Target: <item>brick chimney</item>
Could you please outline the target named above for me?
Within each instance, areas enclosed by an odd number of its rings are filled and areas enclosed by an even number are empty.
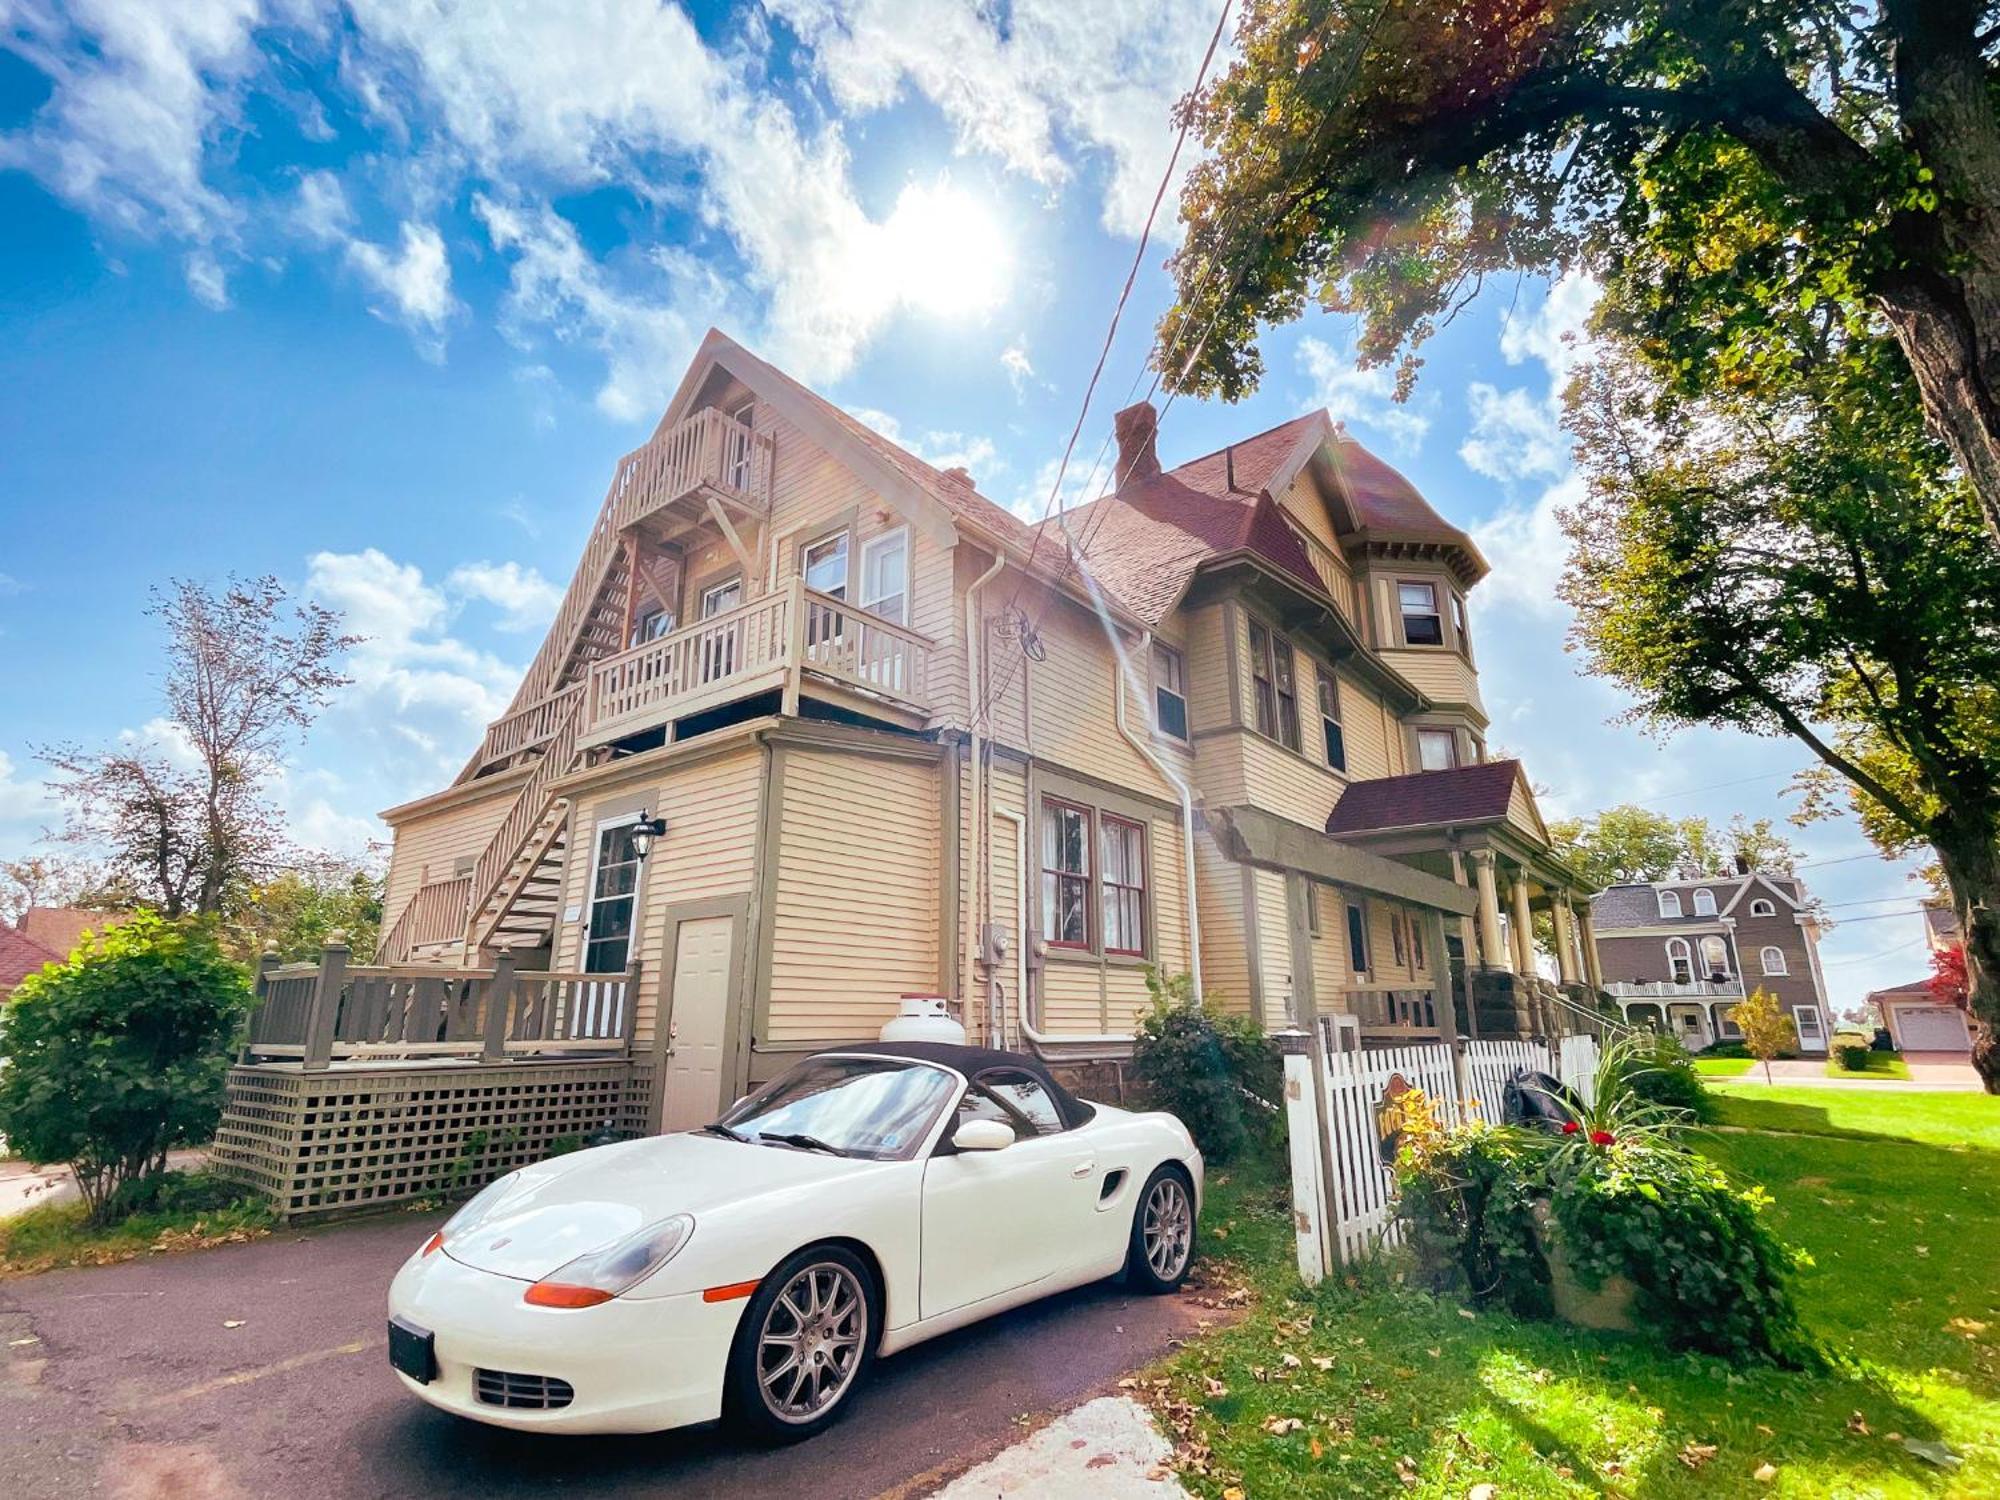
[[[1150,401],[1143,401],[1118,412],[1114,418],[1114,430],[1118,447],[1117,488],[1129,483],[1140,483],[1159,475],[1161,470],[1156,451],[1158,413]]]

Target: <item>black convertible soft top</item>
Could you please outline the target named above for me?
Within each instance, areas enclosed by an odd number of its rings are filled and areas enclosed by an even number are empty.
[[[1010,1069],[1026,1073],[1045,1089],[1061,1117],[1065,1130],[1074,1129],[1091,1120],[1094,1111],[1059,1084],[1041,1061],[1025,1054],[1005,1050],[938,1042],[911,1041],[862,1043],[828,1049],[829,1053],[885,1056],[938,1064],[957,1070],[969,1079],[977,1080],[982,1073],[997,1069]]]

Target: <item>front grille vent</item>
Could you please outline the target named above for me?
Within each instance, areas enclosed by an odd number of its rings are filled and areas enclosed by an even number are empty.
[[[566,1407],[574,1400],[573,1386],[559,1378],[528,1374],[477,1369],[475,1373],[475,1393],[479,1402],[504,1408],[550,1410]]]

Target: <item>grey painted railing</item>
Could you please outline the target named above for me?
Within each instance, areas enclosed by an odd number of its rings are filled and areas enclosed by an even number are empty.
[[[281,965],[269,954],[260,966],[244,1054],[245,1062],[297,1061],[306,1071],[324,1070],[334,1063],[367,1060],[425,1060],[458,1057],[496,1062],[533,1056],[630,1053],[638,966],[613,974],[517,970],[505,951],[488,967],[451,967],[416,964],[349,966],[347,944],[328,943],[319,964]]]

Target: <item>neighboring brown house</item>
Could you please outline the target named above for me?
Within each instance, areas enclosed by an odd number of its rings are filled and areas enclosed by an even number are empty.
[[[1597,979],[1581,883],[1555,857],[1519,766],[1490,761],[1466,598],[1488,569],[1469,537],[1320,412],[1167,469],[1149,403],[1117,414],[1120,490],[1037,528],[980,494],[971,475],[928,465],[720,334],[709,334],[650,441],[621,461],[558,614],[515,697],[450,785],[384,813],[394,832],[381,951],[385,984],[415,963],[458,970],[475,986],[501,950],[563,1001],[503,1039],[509,1068],[563,1050],[551,1028],[583,1027],[631,1128],[685,1128],[813,1049],[874,1036],[907,991],[945,996],[974,1038],[1079,1061],[1121,1057],[1149,1001],[1145,968],[1197,973],[1208,997],[1273,1029],[1330,1016],[1383,1041],[1453,1029],[1452,961],[1526,977],[1494,989],[1535,991],[1534,913],[1551,911],[1558,942],[1548,967],[1574,983]],[[288,1000],[259,1021],[233,1089],[294,1098],[302,1025]],[[380,1028],[322,1038],[337,1067],[386,1051]],[[424,1013],[427,1050],[459,1047],[459,1016]]]
[[[1970,1057],[1971,1029],[1966,1010],[1938,999],[1931,990],[1928,977],[1870,993],[1868,1001],[1877,1008],[1899,1051],[1955,1054]],[[1925,933],[1928,949],[1934,954],[1960,944],[1958,920],[1947,902],[1932,900],[1924,904]]]
[[[1592,900],[1605,988],[1618,1000],[1628,1020],[1673,1034],[1692,1050],[1742,1035],[1727,1013],[1755,989],[1770,991],[1793,1016],[1802,1054],[1826,1053],[1831,1015],[1817,949],[1818,927],[1803,883],[1797,878],[1744,871],[1732,876],[1612,886]]]
[[[0,922],[0,999],[5,999],[21,981],[48,963],[66,959],[87,931],[100,931],[128,920],[127,915],[70,908],[30,907],[14,927]]]

